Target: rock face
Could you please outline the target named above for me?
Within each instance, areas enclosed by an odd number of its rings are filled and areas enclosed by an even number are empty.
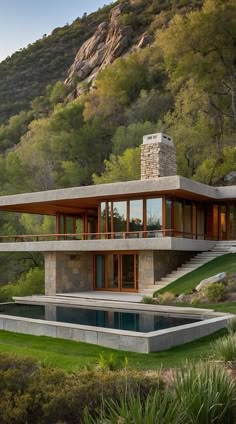
[[[93,36],[84,43],[79,50],[76,56],[73,64],[69,70],[68,78],[65,80],[65,84],[73,89],[69,97],[70,98],[75,98],[81,95],[85,89],[83,83],[91,84],[96,78],[99,72],[114,61],[118,57],[122,56],[128,52],[143,48],[152,42],[152,37],[145,33],[138,37],[135,44],[133,44],[133,30],[131,26],[125,26],[121,24],[120,17],[124,6],[118,5],[111,10],[109,22],[104,22],[99,25]],[[75,89],[75,81],[79,81]]]
[[[223,283],[227,281],[227,274],[224,272],[223,272],[206,279],[202,280],[196,287],[196,291],[200,291],[209,285],[215,283]]]

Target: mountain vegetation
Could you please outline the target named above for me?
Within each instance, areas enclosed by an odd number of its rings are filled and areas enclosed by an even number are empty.
[[[77,19],[70,25],[55,29],[51,35],[43,38],[7,59],[0,64],[0,165],[0,195],[126,180],[139,178],[139,146],[145,134],[160,131],[166,132],[173,136],[177,150],[178,174],[210,184],[227,184],[225,176],[236,171],[236,30],[235,22],[236,10],[235,0],[120,0],[92,14]],[[38,232],[54,232],[54,223],[48,218],[0,214],[0,234],[28,233],[36,228]],[[104,23],[109,26],[109,38],[118,34],[110,48],[108,65],[105,58],[98,59],[95,52],[104,52],[103,45],[96,49],[95,34],[99,25]],[[40,265],[40,258],[36,258],[36,262],[26,257],[19,272],[24,272],[30,262],[33,266]],[[97,74],[91,64],[91,57],[102,68]],[[64,83],[69,67],[72,78],[69,83]],[[9,275],[9,281],[15,281],[16,271]],[[128,37],[124,45],[120,36],[120,32]],[[85,55],[92,44],[93,56]],[[83,57],[83,63],[78,63],[78,57]],[[72,64],[78,50],[77,62]],[[117,58],[111,61],[113,52]]]

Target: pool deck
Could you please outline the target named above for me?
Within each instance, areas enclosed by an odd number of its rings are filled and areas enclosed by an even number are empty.
[[[229,314],[217,312],[211,309],[196,308],[150,304],[141,303],[139,297],[141,296],[134,294],[119,294],[117,295],[105,292],[101,293],[97,293],[93,296],[87,295],[91,292],[79,293],[79,297],[76,293],[68,294],[58,294],[54,296],[37,295],[22,297],[14,297],[14,301],[19,304],[43,305],[48,304],[60,305],[74,307],[72,306],[90,307],[98,309],[107,309],[111,308],[117,310],[127,310],[135,312],[157,312],[164,315],[174,315],[197,316],[203,319],[225,316]]]

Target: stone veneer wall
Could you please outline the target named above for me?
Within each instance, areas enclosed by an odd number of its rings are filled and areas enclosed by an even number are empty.
[[[148,286],[155,284],[155,281],[159,281],[163,277],[164,277],[169,273],[176,269],[188,260],[195,255],[195,252],[175,251],[139,251],[139,290],[140,292]]]
[[[146,286],[154,284],[154,251],[140,251],[138,255],[138,288],[139,292],[143,292],[142,291]]]
[[[161,177],[170,176],[176,175],[177,171],[176,160],[176,151],[174,146],[168,145],[162,142],[158,143],[142,144],[141,147],[141,180],[157,178]]]
[[[54,295],[58,293],[75,292],[91,290],[93,289],[93,254],[88,252],[84,253],[68,253],[66,254],[62,252],[44,252],[45,262],[45,295]]]

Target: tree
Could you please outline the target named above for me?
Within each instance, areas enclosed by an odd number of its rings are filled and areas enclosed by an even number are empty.
[[[140,179],[140,148],[138,147],[133,149],[127,149],[123,154],[119,156],[111,155],[109,160],[104,160],[105,170],[100,176],[93,174],[93,180],[95,184],[100,184],[116,182],[123,181],[129,181],[136,180]]]
[[[143,123],[138,123],[130,124],[128,127],[122,126],[117,127],[112,139],[112,153],[115,155],[119,155],[123,153],[127,149],[136,147],[142,144],[142,139],[144,135],[153,133],[157,132],[157,125],[147,121]]]

